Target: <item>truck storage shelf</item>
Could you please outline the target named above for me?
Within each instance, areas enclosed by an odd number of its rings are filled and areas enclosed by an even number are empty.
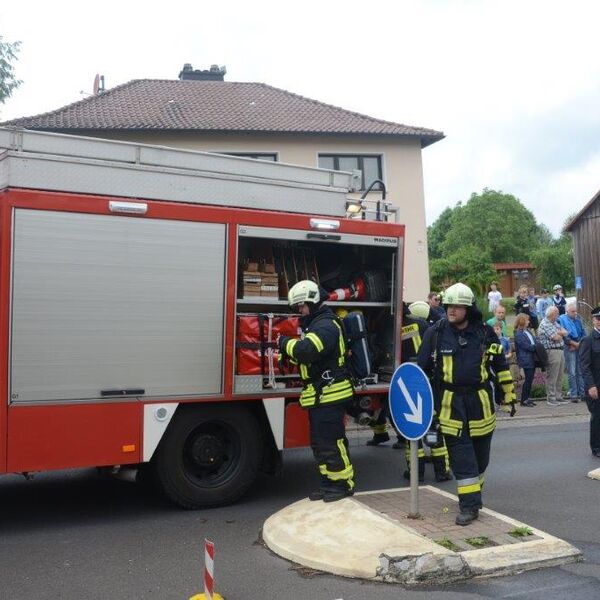
[[[238,392],[234,392],[234,396],[238,397],[241,396],[255,397],[258,395],[265,398],[270,397],[281,397],[298,396],[302,391],[302,387],[292,387],[290,388],[281,388],[277,389],[265,388],[259,391],[253,391],[249,393],[245,391]],[[389,382],[380,382],[376,384],[371,384],[364,386],[359,386],[354,388],[354,393],[361,395],[367,393],[387,393],[389,390]]]
[[[246,297],[242,299],[237,299],[237,304],[240,305],[289,306],[287,300],[282,300],[260,296],[258,297]],[[326,301],[326,304],[330,306],[343,307],[387,307],[391,306],[391,302],[379,302],[357,301]]]

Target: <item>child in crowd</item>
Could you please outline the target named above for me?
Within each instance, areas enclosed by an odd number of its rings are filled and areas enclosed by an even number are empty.
[[[541,294],[536,303],[536,315],[538,318],[539,323],[544,319],[547,308],[553,305],[553,301],[551,297],[549,297],[547,288],[541,288]]]
[[[496,334],[503,348],[507,360],[511,358],[512,355],[510,342],[508,338],[503,333],[502,329],[502,325],[500,322],[496,322],[493,327]]]
[[[518,295],[516,299],[514,307],[515,311],[515,314],[525,314],[529,317],[531,328],[535,331],[538,327],[537,315],[535,314],[535,310],[532,310],[530,300],[528,295],[529,291],[528,286],[522,285],[518,291]]]

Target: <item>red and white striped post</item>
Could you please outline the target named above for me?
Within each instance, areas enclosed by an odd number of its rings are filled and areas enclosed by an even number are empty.
[[[204,593],[194,595],[188,600],[223,600],[222,596],[214,591],[214,560],[215,554],[214,543],[206,538],[205,541],[205,558],[204,581]]]
[[[207,599],[208,600],[213,600],[214,569],[214,544],[212,541],[205,539],[205,559],[204,582],[204,593]]]

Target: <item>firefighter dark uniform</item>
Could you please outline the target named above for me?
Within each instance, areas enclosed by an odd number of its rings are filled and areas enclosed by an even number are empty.
[[[427,330],[418,354],[418,365],[431,377],[436,410],[449,453],[450,465],[457,481],[460,513],[457,517],[457,524],[466,525],[478,516],[478,511],[482,506],[482,489],[485,471],[489,461],[491,441],[496,422],[494,395],[497,403],[509,406],[513,415],[515,398],[513,382],[504,353],[497,337],[492,328],[481,321],[481,314],[473,305],[472,291],[461,283],[447,289],[445,301],[450,305],[465,306],[467,311],[466,328],[459,328],[444,319]]]
[[[301,406],[309,410],[311,447],[319,468],[321,479],[320,489],[309,496],[311,500],[335,501],[353,493],[354,487],[354,474],[348,451],[348,442],[345,432],[345,421],[346,405],[353,397],[353,387],[346,365],[346,346],[342,329],[333,312],[328,306],[318,306],[318,301],[311,313],[300,318],[304,335],[302,340],[282,336],[279,341],[280,352],[299,366],[299,371],[304,386],[299,401]],[[289,291],[292,298],[295,287],[305,282],[300,282]]]
[[[408,304],[403,303],[403,326],[401,332],[401,362],[416,361],[416,357],[421,343],[422,337],[428,325],[424,319],[411,315]],[[387,442],[390,438],[387,432],[387,421],[389,414],[389,408],[386,401],[377,418],[370,426],[374,434],[372,439],[367,442],[367,445],[372,446]],[[404,447],[404,440],[397,431],[398,442],[393,447],[397,449]]]
[[[401,338],[402,342],[401,353],[402,363],[409,362],[415,362],[424,336],[429,326],[424,319],[413,316],[409,309],[404,312]],[[436,481],[445,481],[451,479],[449,472],[449,460],[448,453],[443,436],[439,436],[439,441],[436,445],[431,447],[431,459],[433,464]],[[423,482],[425,471],[425,452],[422,440],[418,442],[418,460],[419,480]],[[410,479],[410,444],[405,440],[404,446],[407,465],[407,470],[404,474],[405,479]]]
[[[581,342],[578,350],[582,376],[584,380],[585,389],[586,393],[585,398],[590,414],[590,447],[593,455],[600,458],[600,398],[593,399],[590,395],[590,389],[596,387],[596,395],[600,390],[600,306],[593,309],[592,313],[594,328],[589,336],[584,337]]]

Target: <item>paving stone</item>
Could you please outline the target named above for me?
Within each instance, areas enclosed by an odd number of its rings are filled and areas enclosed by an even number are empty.
[[[512,544],[517,543],[518,540],[512,536],[506,533],[502,534],[498,534],[491,537],[490,539],[499,545]]]
[[[463,540],[472,537],[486,537],[501,545],[518,542],[518,539],[507,537],[509,525],[491,515],[480,513],[480,518],[469,526],[462,527],[455,524],[455,519],[458,512],[458,505],[457,501],[428,490],[420,488],[419,493],[419,513],[425,518],[421,520],[415,519],[407,519],[410,508],[410,488],[405,488],[392,492],[371,494],[357,497],[359,501],[375,510],[384,514],[389,518],[401,522],[425,537],[434,540],[449,538],[462,549],[474,549]]]
[[[460,551],[466,551],[471,550],[474,548],[472,546],[467,543],[464,539],[452,538],[453,537],[449,538],[455,545],[459,547]]]

